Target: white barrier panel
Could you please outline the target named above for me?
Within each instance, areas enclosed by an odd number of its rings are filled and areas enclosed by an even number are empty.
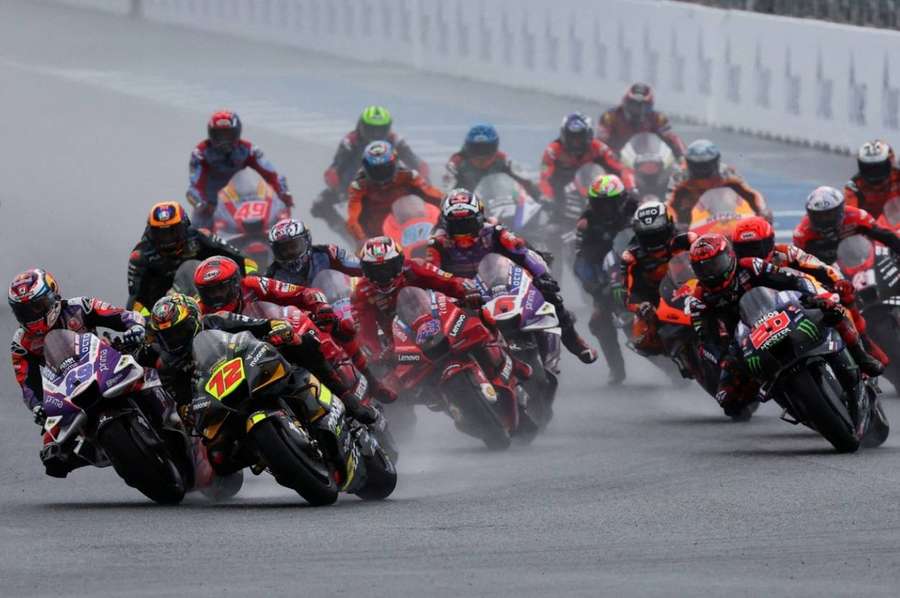
[[[865,140],[877,137],[896,138],[900,124],[900,33],[738,11],[728,11],[675,2],[639,0],[301,0],[142,0],[142,15],[148,19],[304,48],[363,61],[397,63],[424,70],[586,99],[616,102],[629,83],[642,80],[655,86],[659,106],[672,114],[717,126],[849,151]],[[120,5],[114,0],[84,0],[91,5]]]

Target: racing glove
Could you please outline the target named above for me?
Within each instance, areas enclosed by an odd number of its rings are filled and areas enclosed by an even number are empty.
[[[479,309],[483,306],[485,302],[482,296],[479,291],[473,289],[471,290],[467,290],[464,297],[463,302],[465,306],[471,309]]]
[[[330,167],[325,171],[324,175],[324,179],[326,186],[330,189],[335,190],[339,187],[340,183],[340,177],[338,172],[336,168]]]
[[[146,331],[145,326],[137,324],[128,329],[119,339],[114,342],[115,347],[118,349],[135,348],[141,345],[145,339]]]
[[[558,283],[553,278],[550,274],[545,272],[545,273],[535,278],[534,283],[535,287],[547,298],[555,297],[560,290]]]
[[[311,310],[310,314],[313,321],[320,330],[333,334],[337,329],[339,323],[339,319],[332,306],[326,303],[319,303]]]
[[[292,194],[286,190],[281,193],[280,198],[285,205],[290,208],[294,207],[295,203]]]
[[[651,303],[646,301],[639,304],[637,313],[640,318],[648,322],[652,322],[656,321],[656,307]]]
[[[281,320],[271,320],[271,330],[266,336],[264,340],[277,347],[284,345],[296,345],[300,344],[300,339],[299,335],[288,322]]]
[[[848,305],[852,304],[855,299],[855,290],[851,282],[845,279],[835,281],[833,286],[836,293],[840,296],[841,304]]]
[[[46,418],[46,414],[41,404],[39,404],[34,406],[31,410],[34,422],[40,426],[44,425]]]

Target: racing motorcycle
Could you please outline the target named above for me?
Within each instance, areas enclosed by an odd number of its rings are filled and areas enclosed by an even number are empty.
[[[638,201],[643,202],[651,196],[656,199],[666,197],[669,180],[675,170],[675,162],[674,155],[668,145],[664,143],[660,137],[653,133],[645,132],[634,135],[623,147],[620,154],[623,165],[633,170],[635,175],[636,183],[641,195]]]
[[[391,238],[407,251],[407,255],[414,257],[424,257],[427,244],[432,231],[440,215],[440,208],[426,203],[419,196],[407,195],[396,200],[391,207],[391,212],[385,220],[382,226],[384,235]]]
[[[216,329],[199,332],[194,342],[193,353],[197,379],[192,405],[197,429],[204,438],[218,475],[226,475],[248,467],[257,475],[267,469],[281,485],[293,489],[312,505],[325,505],[335,503],[340,490],[367,500],[382,500],[392,493],[396,484],[396,471],[392,462],[363,424],[345,417],[344,404],[306,370],[290,365],[274,347],[253,337],[249,332],[230,334]]]
[[[749,373],[761,384],[760,395],[763,401],[774,399],[784,410],[782,419],[795,425],[801,423],[818,432],[840,452],[855,452],[861,445],[871,447],[882,445],[889,433],[889,423],[878,399],[874,381],[863,378],[838,333],[825,323],[822,311],[815,309],[804,309],[796,292],[757,287],[744,294],[739,302],[740,322],[736,331],[736,338]]]
[[[889,249],[879,244],[874,244],[867,238],[861,235],[854,235],[841,241],[837,251],[837,264],[846,278],[851,281],[855,290],[856,302],[867,323],[867,335],[885,351],[890,360],[883,374],[900,393],[900,274],[895,257]]]
[[[261,269],[266,268],[272,261],[271,251],[267,241],[268,230],[278,221],[290,217],[290,210],[275,193],[273,189],[257,175],[248,169],[243,169],[235,174],[228,183],[218,194],[218,203],[213,216],[214,231],[226,241],[238,248],[243,254],[257,262]]]
[[[588,193],[593,182],[599,177],[605,174],[605,170],[599,165],[595,163],[587,163],[578,168],[572,182],[564,188],[564,204],[562,208],[556,207],[560,212],[555,219],[562,233],[562,251],[565,258],[564,263],[573,264],[575,259],[575,227],[579,218],[588,205]]]
[[[53,330],[46,335],[44,348],[45,364],[41,369],[44,396],[43,405],[46,417],[43,427],[43,445],[40,455],[47,474],[54,477],[65,477],[74,468],[86,465],[105,467],[110,465],[126,483],[159,504],[178,504],[194,481],[190,440],[176,412],[174,403],[161,386],[156,370],[142,368],[131,355],[119,351],[92,333],[79,334],[69,330]]]
[[[522,383],[528,394],[529,400],[526,409],[542,428],[552,419],[552,407],[558,384],[561,330],[555,307],[544,300],[542,295],[534,286],[532,278],[528,271],[499,254],[490,253],[480,261],[475,282],[485,301],[482,312],[486,320],[495,324],[507,342],[509,350],[513,357],[528,364],[532,369],[532,376]]]
[[[398,292],[397,312],[392,325],[396,366],[390,376],[400,389],[416,394],[431,410],[445,412],[453,419],[458,430],[481,440],[492,450],[507,449],[513,435],[530,442],[539,427],[527,411],[528,395],[518,384],[515,376],[513,359],[476,315],[466,313],[440,293],[407,286]],[[480,354],[493,362],[500,373],[491,380],[475,355]]]

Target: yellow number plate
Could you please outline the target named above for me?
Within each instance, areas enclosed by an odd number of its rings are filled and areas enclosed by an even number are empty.
[[[239,356],[222,364],[213,372],[205,386],[205,391],[215,398],[220,400],[232,392],[244,381],[246,377],[242,360]]]

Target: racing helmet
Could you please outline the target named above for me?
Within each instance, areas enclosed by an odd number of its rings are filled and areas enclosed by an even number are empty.
[[[493,162],[499,149],[499,136],[494,126],[490,124],[477,124],[470,128],[466,135],[463,146],[463,152],[475,165],[481,168],[485,168]]]
[[[152,208],[148,217],[146,234],[155,250],[164,257],[172,257],[180,255],[187,241],[190,221],[185,210],[178,202],[172,201],[156,203]]]
[[[600,218],[606,221],[612,220],[619,212],[621,204],[627,199],[627,193],[623,183],[618,176],[605,174],[597,177],[592,183],[587,192],[589,206]]]
[[[295,219],[284,219],[273,225],[268,234],[268,239],[275,261],[288,270],[297,273],[304,269],[309,262],[311,247],[311,235],[309,230],[301,220]]]
[[[194,281],[204,312],[208,313],[217,311],[238,312],[241,306],[241,285],[242,275],[238,264],[232,259],[221,256],[213,256],[205,260],[198,265],[194,274]]]
[[[441,205],[441,215],[445,230],[457,246],[467,248],[475,244],[484,225],[485,219],[485,211],[483,203],[474,192],[463,188],[450,190],[444,198]]]
[[[754,217],[738,220],[732,235],[732,245],[737,258],[756,257],[768,260],[774,251],[775,238],[772,226],[764,217],[754,215]]]
[[[362,166],[367,178],[377,184],[386,184],[392,180],[397,170],[397,157],[393,147],[389,142],[383,141],[373,141],[366,146],[362,160]]]
[[[384,107],[376,105],[371,105],[364,108],[357,122],[357,131],[364,143],[370,143],[374,141],[382,141],[387,140],[391,131],[392,121],[392,116],[388,109]]]
[[[737,259],[734,250],[728,240],[721,234],[712,233],[702,235],[691,245],[689,253],[692,268],[702,286],[711,291],[718,291],[724,289],[734,278],[737,268]]]
[[[623,110],[626,117],[631,123],[639,123],[643,121],[651,114],[654,104],[654,96],[652,88],[646,84],[637,82],[631,85],[626,92],[623,98],[622,103]]]
[[[695,179],[710,178],[719,175],[721,154],[718,147],[711,141],[704,139],[693,141],[688,147],[685,156],[689,177]]]
[[[857,160],[859,173],[863,180],[872,185],[878,185],[887,180],[890,176],[894,161],[894,151],[887,142],[880,140],[874,140],[863,144],[858,151]]]
[[[669,242],[675,234],[675,223],[665,204],[659,201],[647,201],[638,207],[632,221],[632,229],[639,244],[644,250],[651,252],[661,251],[667,247]]]
[[[190,352],[194,337],[201,331],[201,309],[194,298],[181,294],[173,294],[162,297],[152,307],[149,320],[152,342],[164,352],[171,355],[182,356]]]
[[[62,304],[59,292],[59,287],[54,277],[43,269],[36,268],[22,272],[15,277],[10,284],[8,292],[8,302],[15,317],[20,326],[32,335],[44,335],[57,323],[61,310]]]
[[[845,205],[844,194],[836,188],[825,186],[820,186],[810,193],[806,201],[805,208],[811,227],[818,232],[825,234],[836,234],[843,222]]]
[[[242,127],[241,121],[237,114],[229,110],[219,110],[212,114],[207,125],[207,135],[210,145],[216,149],[224,151],[236,147],[241,137]]]
[[[397,288],[402,272],[404,263],[403,248],[388,236],[379,236],[367,240],[360,251],[359,256],[364,277],[370,281],[382,292],[389,292]]]
[[[587,152],[589,145],[593,138],[593,130],[590,118],[579,112],[575,112],[568,115],[563,118],[560,130],[560,140],[566,152],[576,155],[581,155]]]

